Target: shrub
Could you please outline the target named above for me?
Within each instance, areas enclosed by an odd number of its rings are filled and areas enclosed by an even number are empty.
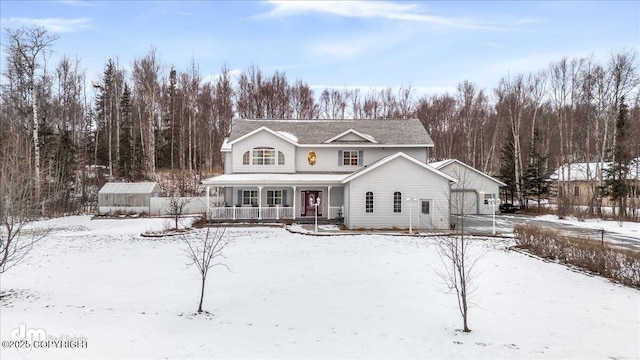
[[[555,230],[541,228],[536,225],[516,225],[515,230],[517,247],[524,249],[535,255],[575,266],[588,271],[614,280],[629,286],[640,287],[640,252],[635,250],[613,247],[594,239],[577,236],[564,235]]]

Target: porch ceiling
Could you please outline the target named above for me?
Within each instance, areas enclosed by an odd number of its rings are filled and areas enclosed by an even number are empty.
[[[310,174],[299,174],[263,173],[252,173],[248,174],[225,174],[201,181],[204,185],[221,186],[251,185],[260,186],[271,186],[275,185],[286,186],[311,185],[333,185],[340,186],[344,185],[343,180],[351,174],[320,174],[316,173]]]

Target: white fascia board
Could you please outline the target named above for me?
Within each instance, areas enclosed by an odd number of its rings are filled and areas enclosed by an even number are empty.
[[[233,145],[233,144],[245,139],[261,131],[266,131],[281,139],[282,139],[294,145],[298,145],[298,143],[294,141],[289,137],[283,135],[277,132],[272,130],[265,126],[261,126],[261,127],[246,134],[232,141],[228,142],[228,145]]]
[[[440,169],[452,163],[456,163],[490,180],[497,183],[500,186],[507,186],[507,185],[499,180],[492,177],[486,174],[481,171],[470,166],[456,159],[451,159],[446,162],[446,163],[439,166],[438,168]]]
[[[341,148],[350,147],[356,148],[360,147],[383,148],[421,148],[434,147],[434,144],[385,144],[375,143],[377,144],[369,143],[356,144],[352,143],[348,144],[344,143],[332,143],[330,144],[296,144],[296,146],[301,147],[307,148],[311,147],[324,148]]]
[[[349,129],[329,139],[324,142],[326,144],[331,143],[336,140],[350,133],[352,133],[362,138],[363,139],[375,144],[377,144],[378,143],[373,136],[359,132],[353,129]]]
[[[367,173],[372,170],[381,166],[399,157],[402,157],[425,169],[430,171],[448,180],[453,183],[457,182],[454,178],[410,156],[409,156],[402,152],[399,152],[395,154],[381,160],[366,168],[356,172],[343,180],[343,183],[346,183],[357,178],[358,177]]]

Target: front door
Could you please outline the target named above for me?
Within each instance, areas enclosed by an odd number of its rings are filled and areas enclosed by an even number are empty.
[[[428,229],[433,228],[432,213],[431,204],[432,206],[432,201],[429,199],[420,199],[419,202],[420,220],[419,224],[419,228],[424,229]]]
[[[320,191],[303,191],[302,194],[303,203],[302,210],[302,216],[315,216],[316,207],[314,204],[316,203],[318,198],[320,198],[320,205],[318,207],[318,216],[322,216],[322,200],[320,197],[322,192]]]

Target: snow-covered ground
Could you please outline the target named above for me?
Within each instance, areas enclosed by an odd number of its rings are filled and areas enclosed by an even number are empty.
[[[454,295],[444,294],[437,272],[442,266],[432,238],[378,235],[313,237],[271,227],[227,228],[227,234],[235,239],[226,252],[231,271],[215,267],[208,281],[204,306],[212,315],[194,315],[199,297],[199,278],[196,268],[188,266],[180,238],[141,238],[140,232],[163,229],[164,219],[91,220],[87,217],[71,217],[47,221],[55,229],[31,254],[28,259],[1,276],[0,289],[9,295],[0,305],[0,336],[4,345],[15,328],[44,329],[49,336],[81,336],[87,339],[87,349],[35,349],[25,354],[2,347],[0,358],[469,358],[575,358],[640,359],[640,292],[506,249],[504,240],[473,240],[472,251],[481,255],[469,323],[472,330],[468,335],[457,330],[462,326]],[[197,230],[189,236],[200,236],[204,230]]]
[[[636,237],[640,238],[640,223],[634,222],[621,222],[609,220],[595,219],[591,219],[579,220],[574,217],[568,217],[560,220],[557,215],[543,215],[535,217],[536,220],[550,221],[586,229],[599,230],[603,230],[608,233],[614,233],[632,237]]]

